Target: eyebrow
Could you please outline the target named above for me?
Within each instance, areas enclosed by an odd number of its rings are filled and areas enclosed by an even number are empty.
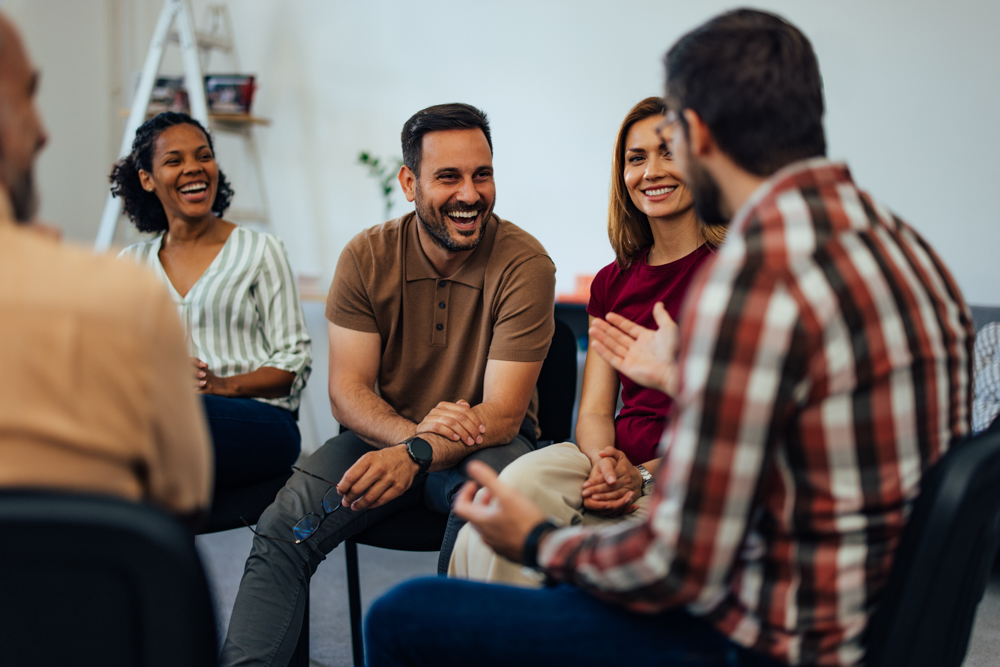
[[[457,167],[444,167],[434,171],[432,175],[437,176],[449,173],[460,173],[461,169]],[[494,168],[490,165],[481,165],[471,170],[474,172],[478,172],[485,169],[492,171]]]
[[[163,154],[164,157],[171,155],[179,155],[183,152],[179,150],[174,150],[170,151],[165,151]],[[208,144],[203,144],[195,149],[196,152],[202,149],[209,149]]]

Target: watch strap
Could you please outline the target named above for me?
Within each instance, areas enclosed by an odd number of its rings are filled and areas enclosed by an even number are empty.
[[[522,563],[529,568],[538,569],[538,564],[537,560],[539,543],[543,536],[553,531],[559,529],[557,525],[548,520],[545,520],[536,525],[528,535],[525,541],[522,551]]]

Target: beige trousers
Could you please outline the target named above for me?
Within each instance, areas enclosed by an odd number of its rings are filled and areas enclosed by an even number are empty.
[[[611,524],[645,515],[650,497],[643,497],[638,500],[639,510],[623,517],[609,518],[585,511],[583,507],[582,486],[592,472],[591,460],[572,443],[565,442],[552,445],[520,457],[506,467],[500,475],[500,479],[526,494],[557,524],[565,526]],[[448,570],[451,577],[540,588],[543,580],[539,574],[498,555],[484,543],[475,529],[468,523],[459,532]]]

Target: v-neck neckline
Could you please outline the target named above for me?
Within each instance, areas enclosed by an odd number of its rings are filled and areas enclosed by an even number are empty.
[[[210,273],[225,251],[231,240],[241,228],[238,224],[230,233],[223,245],[210,263],[194,283],[190,287],[185,295],[181,296],[163,266],[159,256],[166,234],[161,235],[159,242],[156,247],[154,253],[156,260],[156,264],[165,281],[174,297],[182,303],[186,303],[199,285],[204,277]]]

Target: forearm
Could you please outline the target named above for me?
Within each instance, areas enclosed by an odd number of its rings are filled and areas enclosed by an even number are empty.
[[[224,378],[224,396],[238,398],[279,398],[288,396],[295,379],[295,374],[290,372],[270,367],[264,366],[248,373],[231,376]]]
[[[615,424],[613,416],[597,413],[581,413],[578,417],[576,429],[576,442],[579,449],[590,458],[593,463],[599,459],[599,452],[606,448],[615,446]]]
[[[374,392],[366,387],[356,386],[330,392],[331,409],[335,419],[367,443],[380,449],[400,443],[416,434],[416,424],[398,414],[388,403]]]
[[[471,412],[485,425],[486,429],[482,436],[484,442],[471,445],[466,444],[462,441],[453,441],[433,433],[418,434],[431,445],[434,451],[434,457],[430,471],[444,470],[455,466],[471,454],[485,448],[509,444],[518,435],[525,414],[517,415],[488,403],[484,403],[472,408]]]

